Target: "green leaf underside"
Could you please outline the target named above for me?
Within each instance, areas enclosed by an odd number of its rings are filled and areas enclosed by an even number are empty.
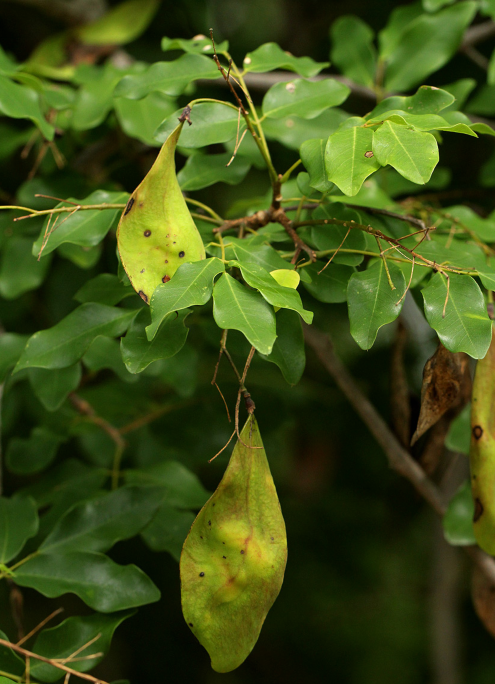
[[[366,156],[372,152],[373,134],[372,130],[359,127],[354,127],[332,134],[328,139],[325,154],[325,160],[327,179],[335,184],[345,194],[351,196],[356,195],[365,179],[381,166],[374,156]]]
[[[437,333],[441,341],[448,350],[454,352],[465,352],[474,358],[480,359],[485,356],[491,340],[492,326],[487,314],[482,292],[476,282],[470,276],[460,275],[449,273],[449,295],[447,301],[447,279],[440,273],[436,273],[422,291],[426,317],[429,324]],[[445,306],[445,317],[442,316]]]
[[[99,612],[109,613],[136,607],[157,601],[161,594],[151,580],[135,565],[119,566],[102,553],[80,552],[71,552],[64,554],[55,554],[41,553],[28,561],[16,570],[16,582],[19,586],[30,587],[51,599],[67,593],[74,593],[90,607]]]
[[[45,368],[62,368],[72,365],[81,358],[93,340],[99,335],[114,337],[122,334],[136,314],[135,310],[120,309],[96,303],[87,303],[81,305],[52,328],[35,333],[28,341],[14,371],[14,373],[24,368],[38,367]]]
[[[236,329],[243,333],[249,342],[260,352],[267,355],[271,353],[276,337],[276,322],[273,307],[268,304],[260,294],[242,285],[225,272],[216,283],[213,290],[213,297],[214,303],[213,314],[216,324],[223,329]]]
[[[249,654],[257,641],[262,624],[282,585],[287,555],[287,544],[285,526],[275,488],[254,416],[249,416],[220,485],[198,515],[184,544],[180,565],[183,614],[189,627],[210,655],[213,669],[219,672],[228,672],[239,666]]]
[[[349,280],[347,294],[351,334],[361,348],[367,350],[373,345],[378,331],[382,326],[395,320],[401,311],[404,299],[402,297],[406,289],[406,283],[402,271],[394,264],[388,261],[387,266],[395,289],[392,290],[388,281],[384,263],[381,259],[371,264],[367,270],[353,274]]]
[[[153,339],[166,317],[173,312],[196,305],[202,305],[208,302],[212,295],[214,278],[225,270],[223,262],[216,258],[210,258],[203,261],[181,265],[170,281],[157,287],[154,292],[150,304],[152,323],[145,329],[149,340]]]

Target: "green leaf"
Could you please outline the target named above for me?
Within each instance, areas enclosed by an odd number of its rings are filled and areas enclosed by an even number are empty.
[[[446,540],[452,545],[458,546],[475,545],[476,541],[473,530],[474,504],[472,497],[470,481],[466,480],[460,487],[449,503],[447,511],[442,520],[444,535]]]
[[[273,306],[279,308],[291,309],[299,314],[307,324],[311,324],[314,313],[304,310],[299,293],[293,288],[280,285],[275,278],[262,267],[254,263],[246,264],[239,262],[233,261],[229,264],[240,268],[243,277],[247,284],[253,288],[258,290],[266,301]]]
[[[54,134],[54,127],[46,121],[40,106],[40,97],[38,93],[28,87],[14,83],[7,77],[0,75],[0,112],[6,116],[18,119],[28,119],[32,121],[37,125],[44,137],[48,140],[53,140]]]
[[[112,108],[113,103],[112,92],[123,76],[122,70],[115,68],[110,62],[103,67],[93,67],[87,72],[88,76],[81,85],[77,93],[73,107],[72,117],[70,121],[71,128],[81,131],[94,128],[104,121]]]
[[[467,112],[484,116],[489,116],[495,113],[495,86],[491,85],[484,85],[476,91],[475,95],[470,100],[465,110]]]
[[[456,418],[452,421],[445,441],[445,445],[449,450],[469,455],[471,438],[471,403],[469,403]]]
[[[447,215],[445,219],[445,224],[449,226],[453,224],[458,226],[467,228],[483,241],[488,242],[495,242],[495,218],[482,218],[470,208],[462,205],[456,205],[458,206],[448,207],[442,210],[441,214]],[[450,221],[450,217],[457,219],[457,222]]]
[[[203,35],[199,35],[194,38],[189,40],[183,39],[171,39],[166,37],[162,38],[161,48],[164,52],[172,50],[183,50],[184,52],[196,54],[213,54],[213,47],[211,39]],[[215,47],[218,54],[220,54],[228,51],[229,47],[228,41],[223,41],[220,43],[216,43]]]
[[[247,54],[243,61],[243,65],[245,73],[250,72],[262,73],[279,69],[284,69],[295,72],[307,78],[315,76],[324,68],[329,66],[328,62],[318,63],[308,57],[295,57],[289,53],[282,50],[276,43],[270,42],[262,45],[254,51]]]
[[[149,340],[154,338],[165,318],[173,312],[197,305],[202,305],[209,301],[212,295],[214,279],[218,274],[224,272],[225,268],[223,262],[216,258],[209,258],[202,261],[182,264],[169,282],[159,285],[153,293],[150,304],[152,323],[145,329]]]
[[[121,127],[126,134],[131,137],[139,140],[150,146],[157,146],[158,144],[154,137],[155,131],[160,124],[176,110],[176,103],[174,99],[160,92],[152,92],[146,97],[140,100],[133,100],[125,98],[114,98],[113,104],[117,118]]]
[[[34,653],[50,659],[61,659],[68,658],[77,651],[82,656],[81,660],[68,661],[71,668],[81,672],[86,672],[99,664],[110,647],[113,635],[117,627],[125,620],[133,615],[133,610],[115,615],[102,615],[98,614],[70,617],[55,627],[41,631],[37,637],[32,649]],[[60,669],[43,662],[32,659],[30,670],[30,675],[40,681],[49,683],[59,680],[63,674]],[[89,656],[93,656],[101,652],[101,657],[83,659]]]
[[[178,146],[186,148],[197,148],[219,143],[223,143],[236,138],[238,130],[241,134],[246,126],[242,118],[239,126],[239,119],[238,110],[226,105],[215,103],[199,103],[192,108],[191,116],[192,125],[182,129]],[[176,127],[178,117],[182,114],[182,110],[177,110],[174,114],[168,117],[158,128],[155,132],[155,140],[162,144]]]
[[[11,649],[0,645],[0,671],[7,672],[21,678],[25,671],[25,661],[16,653]],[[0,684],[12,684],[12,680],[5,677],[0,676]],[[4,632],[0,630],[0,637],[6,641],[9,641],[8,637]]]
[[[320,206],[313,213],[313,218],[317,220],[332,218],[349,222],[344,226],[330,224],[311,227],[311,240],[317,249],[322,251],[329,250],[336,250],[342,245],[341,249],[332,261],[338,264],[343,264],[349,266],[354,266],[360,264],[364,258],[362,254],[345,253],[341,251],[347,249],[361,251],[365,251],[367,246],[365,233],[357,229],[350,229],[351,222],[362,223],[361,215],[356,211],[348,208],[337,202],[328,205]],[[334,256],[331,251],[327,257]]]
[[[327,180],[325,165],[325,157],[326,139],[316,139],[307,140],[301,145],[300,152],[301,159],[309,175],[309,183],[311,187],[321,192],[327,192],[333,188],[334,184]]]
[[[39,548],[45,553],[65,553],[73,551],[107,551],[117,542],[135,536],[148,524],[160,505],[164,496],[164,490],[160,487],[145,487],[127,486],[75,505],[61,518]]]
[[[169,552],[176,561],[180,560],[181,551],[186,537],[196,516],[193,512],[177,510],[167,503],[163,503],[152,520],[146,528],[142,531],[141,536],[144,541],[151,550],[156,552],[165,551]]]
[[[20,552],[28,539],[34,536],[38,530],[38,517],[35,503],[33,499],[29,497],[16,496],[12,498],[0,497],[0,563],[5,564],[15,558]]]
[[[366,178],[379,168],[380,164],[374,156],[369,156],[372,150],[373,142],[373,131],[358,126],[349,129],[336,132],[328,138],[325,155],[325,162],[328,180],[333,182],[344,194],[352,196],[358,192]]]
[[[382,115],[393,110],[401,110],[413,115],[430,114],[437,114],[453,104],[455,100],[454,95],[445,90],[431,86],[421,86],[413,96],[392,96],[381,101],[366,117],[366,120],[377,119]]]
[[[406,282],[402,272],[393,262],[387,261],[388,271],[396,289],[392,290],[388,281],[383,259],[378,259],[373,262],[366,271],[353,274],[349,280],[347,297],[348,303],[351,335],[362,349],[366,350],[371,348],[375,340],[379,328],[395,320],[398,316],[402,308],[404,300],[403,296],[406,290]]]
[[[190,471],[180,462],[169,460],[138,470],[128,469],[124,473],[126,484],[140,485],[159,486],[165,490],[164,501],[172,507],[197,509],[201,508],[209,497],[210,493],[202,485],[197,476]]]
[[[319,301],[326,303],[338,303],[347,301],[347,289],[349,280],[355,269],[349,266],[332,263],[322,271],[325,265],[322,261],[318,261],[304,268],[311,277],[311,282],[304,282],[304,286],[313,297]]]
[[[157,91],[173,96],[180,95],[192,81],[199,79],[218,79],[219,73],[214,60],[198,54],[185,54],[175,60],[168,62],[157,62],[153,64],[140,74],[125,76],[117,85],[114,91],[114,97],[123,97],[131,99],[142,99],[152,92]]]
[[[301,322],[299,316],[294,312],[286,309],[282,309],[276,314],[277,336],[271,355],[261,355],[262,358],[277,365],[281,371],[284,378],[289,385],[293,386],[297,384],[300,380],[304,371],[306,360],[304,339]]]
[[[103,273],[85,282],[83,286],[75,293],[74,299],[80,303],[95,302],[112,306],[117,304],[124,299],[135,294],[133,289],[124,285],[115,274]]]
[[[435,12],[443,7],[447,5],[451,5],[456,0],[422,0],[422,3],[425,10],[429,12]]]
[[[126,335],[121,341],[121,348],[122,358],[128,371],[132,373],[141,373],[148,365],[157,360],[172,357],[179,352],[185,344],[189,330],[185,325],[185,319],[190,314],[190,309],[184,309],[176,313],[171,313],[164,319],[159,329],[153,337],[152,341],[148,341],[146,334],[146,329],[150,324],[150,316],[149,309],[142,309],[131,325]]]
[[[68,395],[78,387],[81,379],[81,365],[78,363],[71,366],[59,369],[32,368],[28,370],[28,375],[31,386],[36,396],[48,411],[56,411],[64,402]]]
[[[232,158],[230,153],[210,155],[196,154],[188,158],[187,162],[177,175],[178,182],[183,191],[192,191],[205,188],[219,182],[223,182],[232,185],[237,185],[244,179],[250,168],[250,163],[241,157],[237,158],[228,166],[227,165]]]
[[[86,247],[66,242],[57,249],[59,255],[73,263],[79,268],[84,269],[90,269],[97,264],[102,254],[101,244],[94,247]]]
[[[401,35],[397,37],[397,42],[386,56],[387,63],[385,78],[385,88],[389,91],[406,91],[413,87],[446,64],[455,53],[460,45],[464,31],[470,23],[476,13],[477,3],[468,1],[458,3],[433,15],[423,14],[417,17],[407,25]]]
[[[28,439],[14,437],[9,442],[7,449],[5,458],[8,469],[12,472],[21,475],[27,475],[39,472],[46,468],[54,459],[60,445],[64,440],[61,436],[42,426],[38,426],[33,429]]]
[[[269,245],[256,243],[256,238],[252,241],[243,239],[239,240],[234,238],[230,238],[230,244],[232,244],[236,256],[239,261],[244,264],[254,264],[260,266],[269,272],[280,269],[286,269],[293,270],[294,266],[287,261],[283,259],[275,249]]]
[[[467,119],[468,124],[461,122],[449,123],[448,120],[436,114],[411,114],[402,110],[392,110],[373,119],[369,119],[368,123],[379,123],[384,120],[388,120],[394,123],[419,131],[429,131],[436,130],[464,134],[468,135],[472,137],[477,137],[471,126],[469,119]],[[450,116],[454,115],[459,116],[459,112],[451,112]]]
[[[423,10],[419,1],[415,3],[394,8],[390,15],[386,26],[378,35],[380,49],[379,53],[382,60],[385,60],[392,53],[399,43],[405,30],[415,19],[423,14]]]
[[[14,333],[4,333],[0,335],[0,383],[3,383],[9,370],[16,364],[24,349],[29,338],[27,335],[22,335]]]
[[[439,160],[438,146],[434,136],[429,133],[414,131],[387,120],[376,132],[373,139],[373,151],[379,163],[383,166],[389,164],[408,180],[418,184],[424,184],[429,180],[433,171]]]
[[[0,684],[15,684],[17,683],[13,680],[3,676],[0,676]]]
[[[61,321],[50,329],[39,331],[30,337],[13,373],[25,368],[39,367],[44,368],[62,368],[73,365],[82,357],[93,340],[99,335],[114,337],[119,336],[124,333],[130,322],[136,315],[136,311],[116,308],[97,303],[85,303],[78,307]]]
[[[276,337],[276,323],[273,307],[266,303],[262,296],[242,285],[225,272],[216,283],[213,292],[214,307],[213,314],[215,321],[221,329],[236,329],[243,333],[249,342],[260,352],[267,355],[271,353]]]
[[[292,81],[279,83],[271,87],[264,96],[262,106],[262,112],[265,117],[279,119],[289,116],[298,116],[305,119],[312,119],[318,116],[326,109],[340,105],[346,100],[350,92],[349,88],[336,80],[328,79],[313,82],[303,79],[297,79]]]
[[[356,82],[371,88],[374,86],[376,63],[376,52],[373,44],[374,32],[367,24],[356,16],[349,15],[340,17],[331,25],[331,36],[332,44],[331,59],[344,75]]]
[[[482,293],[478,285],[470,276],[460,275],[449,273],[449,281],[442,274],[437,272],[422,291],[424,299],[425,314],[429,324],[437,333],[442,343],[451,352],[465,352],[474,358],[483,358],[486,354],[492,337],[492,325],[487,313]],[[449,285],[447,298],[447,285],[448,281]]]
[[[128,371],[123,361],[119,341],[106,337],[100,336],[96,337],[82,358],[82,360],[86,367],[95,372],[104,369],[110,369],[122,380],[126,382],[135,382],[139,379]]]
[[[93,22],[81,27],[76,30],[78,39],[85,45],[124,45],[138,38],[147,28],[153,19],[160,4],[160,0],[126,0],[105,13],[102,17]]]
[[[64,243],[69,243],[85,247],[91,247],[100,243],[111,228],[123,209],[105,209],[103,210],[86,210],[70,212],[58,215],[57,220],[46,220],[39,237],[33,245],[32,251],[33,255],[38,256],[44,242],[44,238],[46,231],[50,233],[42,252],[42,256],[45,256]],[[129,194],[121,192],[109,192],[102,190],[97,190],[83,200],[76,200],[72,198],[68,201],[83,205],[126,203]],[[57,207],[68,206],[65,202],[57,205]]]
[[[160,599],[160,592],[151,580],[135,565],[119,566],[104,554],[85,552],[72,552],[65,554],[55,554],[41,553],[32,558],[16,570],[16,582],[19,586],[30,587],[50,598],[58,597],[66,593],[74,593],[90,607],[101,613],[110,613],[155,602]]]
[[[301,145],[307,140],[317,138],[322,138],[327,139],[328,135],[336,131],[339,125],[348,118],[348,114],[337,108],[332,108],[326,110],[316,118],[310,120],[301,118],[296,116],[290,116],[282,120],[270,119],[266,119],[263,123],[263,129],[268,140],[276,140],[286,147],[298,151]]]
[[[42,284],[48,271],[50,264],[50,259],[39,261],[32,256],[32,240],[21,236],[12,236],[7,239],[3,249],[0,271],[0,295],[6,299],[14,299],[28,291],[36,289]]]

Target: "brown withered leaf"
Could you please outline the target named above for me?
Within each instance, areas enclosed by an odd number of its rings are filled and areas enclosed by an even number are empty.
[[[469,357],[464,353],[451,353],[440,343],[434,355],[426,362],[423,374],[423,380],[421,396],[421,407],[416,430],[411,441],[411,446],[450,409],[461,409],[469,398],[471,390],[471,380],[469,372]]]
[[[481,621],[488,632],[495,638],[495,586],[477,566],[473,567],[472,582],[472,598],[475,611]]]

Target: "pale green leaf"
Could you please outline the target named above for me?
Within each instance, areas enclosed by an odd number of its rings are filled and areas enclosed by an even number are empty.
[[[282,50],[276,43],[270,42],[262,45],[252,52],[247,54],[243,61],[244,72],[256,72],[258,73],[271,71],[277,69],[284,69],[295,72],[307,78],[317,75],[323,69],[330,64],[327,62],[318,63],[308,57],[295,57],[291,54]]]
[[[344,194],[352,196],[357,194],[365,179],[378,169],[380,165],[372,152],[373,142],[373,131],[358,126],[332,134],[328,139],[325,155],[325,161],[328,180],[334,183]]]
[[[331,35],[332,43],[331,58],[333,62],[345,76],[356,82],[371,88],[374,84],[376,64],[376,52],[373,44],[374,32],[366,23],[356,16],[349,15],[338,18],[331,26]]]
[[[268,118],[281,119],[288,116],[296,116],[306,119],[312,119],[318,116],[326,109],[340,105],[346,100],[350,92],[349,88],[336,80],[328,79],[313,82],[302,79],[297,79],[287,82],[277,83],[269,89],[263,99],[262,108],[263,115]]]
[[[184,192],[197,190],[205,188],[219,182],[223,182],[232,185],[237,185],[244,179],[250,168],[250,163],[241,157],[235,158],[231,164],[228,162],[233,158],[230,153],[210,155],[196,154],[189,157],[185,165],[179,172],[177,176],[178,181],[181,188]]]
[[[438,146],[434,136],[429,133],[414,131],[387,120],[376,132],[373,139],[373,151],[379,163],[383,166],[389,164],[408,180],[418,184],[424,184],[429,180],[433,171],[439,160]]]

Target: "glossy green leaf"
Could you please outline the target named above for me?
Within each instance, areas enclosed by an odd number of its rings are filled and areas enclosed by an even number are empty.
[[[300,153],[301,159],[309,175],[309,183],[311,187],[322,192],[327,192],[333,188],[334,184],[327,180],[325,165],[325,157],[326,139],[316,139],[305,140],[300,148]]]
[[[98,262],[102,254],[101,244],[94,247],[86,247],[66,242],[58,247],[57,252],[63,258],[68,260],[79,268],[87,270],[93,268]]]
[[[319,301],[326,303],[338,303],[347,301],[347,289],[349,280],[351,276],[355,271],[354,267],[332,263],[322,271],[325,265],[323,261],[318,261],[304,268],[311,277],[311,282],[304,282],[304,286],[313,297]]]
[[[124,45],[138,38],[145,30],[151,22],[160,4],[160,0],[125,0],[105,13],[101,18],[77,29],[77,36],[81,42],[87,45]]]
[[[46,468],[54,459],[60,445],[64,440],[64,438],[43,426],[38,426],[33,429],[29,438],[21,438],[15,437],[10,440],[7,447],[5,459],[8,469],[12,472],[21,475],[27,475],[39,472]]]
[[[344,75],[356,82],[372,88],[374,84],[376,64],[376,53],[373,43],[374,34],[372,30],[366,23],[356,16],[349,15],[340,17],[331,25],[331,38],[332,42],[331,59]]]
[[[440,339],[446,348],[453,352],[465,352],[474,358],[483,358],[487,352],[491,339],[492,326],[487,314],[482,292],[476,282],[469,276],[465,276],[449,273],[449,286],[447,291],[447,279],[440,273],[436,273],[422,291],[424,299],[425,314],[429,324],[437,332]]]
[[[49,598],[55,598],[67,593],[74,593],[90,607],[101,613],[110,613],[136,607],[157,601],[160,597],[160,592],[151,580],[135,565],[119,566],[102,553],[74,552],[63,554],[39,553],[16,570],[16,583],[20,586],[33,588]]]
[[[192,81],[199,79],[211,79],[218,78],[219,74],[217,67],[214,61],[202,55],[194,54],[184,54],[176,60],[168,62],[157,62],[153,64],[140,74],[125,76],[117,85],[114,91],[114,97],[123,97],[131,99],[142,99],[152,92],[157,91],[173,96],[181,94]]]
[[[81,305],[52,328],[35,333],[28,341],[24,350],[14,370],[16,372],[24,368],[40,367],[45,368],[64,368],[72,365],[80,359],[86,351],[93,340],[99,335],[117,337],[124,333],[132,319],[136,316],[136,310],[121,309],[91,302]]]
[[[348,87],[336,80],[328,79],[313,82],[302,79],[296,79],[292,81],[279,83],[271,87],[264,96],[262,106],[262,112],[265,117],[279,119],[289,116],[296,116],[306,119],[313,119],[327,109],[342,104],[347,98],[350,92]]]
[[[38,260],[32,255],[32,240],[21,236],[11,236],[3,247],[0,269],[0,295],[6,299],[14,299],[28,291],[36,289],[43,283],[50,266],[50,259]]]
[[[182,547],[196,516],[191,511],[178,510],[167,503],[163,503],[152,520],[146,528],[142,531],[141,536],[144,541],[151,550],[156,552],[165,551],[169,552],[176,561],[179,561]]]
[[[0,111],[3,115],[17,119],[28,119],[32,121],[37,125],[44,137],[48,140],[53,140],[54,134],[54,127],[48,123],[44,116],[40,106],[40,96],[36,91],[26,86],[15,83],[5,76],[0,75]]]
[[[306,362],[304,338],[300,319],[296,312],[285,309],[282,309],[276,313],[277,337],[271,355],[261,355],[265,360],[273,363],[278,366],[284,378],[289,385],[294,386],[299,382],[303,374]]]
[[[318,138],[322,138],[327,139],[329,135],[336,131],[339,125],[348,118],[348,115],[340,109],[331,107],[315,118],[310,120],[295,116],[290,116],[280,120],[276,119],[266,119],[263,123],[263,129],[268,140],[276,140],[286,147],[298,151],[302,144],[307,140]]]
[[[296,57],[282,50],[276,43],[270,42],[262,45],[254,51],[247,54],[243,61],[244,72],[254,72],[259,73],[271,71],[277,69],[284,69],[295,72],[307,78],[314,76],[327,66],[329,66],[329,62],[318,63],[308,57]]]
[[[35,503],[33,499],[29,497],[16,496],[12,498],[0,497],[0,563],[5,564],[15,558],[20,552],[28,539],[34,536],[38,530],[38,517]]]
[[[389,91],[406,91],[413,87],[446,64],[455,53],[460,45],[464,31],[470,23],[477,9],[476,3],[468,1],[458,3],[453,6],[440,11],[432,15],[421,14],[407,25],[401,35],[397,35],[397,44],[387,53],[387,63],[385,77],[385,88]]]
[[[28,372],[29,380],[34,393],[43,405],[49,411],[57,411],[70,393],[78,387],[81,379],[81,367],[79,363],[68,367],[59,369],[31,368]]]
[[[363,231],[356,229],[349,230],[352,221],[356,223],[362,223],[361,215],[356,211],[336,202],[318,207],[313,213],[314,220],[335,219],[347,222],[346,225],[339,225],[331,224],[311,227],[311,240],[317,250],[328,251],[327,258],[332,257],[337,249],[341,248],[333,259],[334,264],[343,264],[349,266],[354,266],[360,264],[364,258],[362,254],[342,251],[347,250],[365,251],[367,248],[366,237]]]
[[[15,684],[17,683],[13,680],[3,676],[0,676],[0,684]]]
[[[213,54],[213,47],[211,39],[203,35],[199,35],[194,38],[189,40],[180,38],[172,39],[166,37],[162,38],[161,44],[161,48],[164,52],[172,50],[183,50],[184,52],[196,54]],[[228,41],[224,41],[215,44],[215,48],[218,54],[228,51],[229,47]]]
[[[352,196],[357,194],[365,179],[381,166],[375,156],[371,156],[373,144],[373,131],[358,126],[349,129],[335,132],[328,139],[325,154],[325,162],[328,180],[334,183],[344,194]]]
[[[150,314],[149,309],[143,309],[132,323],[126,335],[121,341],[121,348],[122,358],[129,373],[140,373],[150,364],[159,359],[164,359],[175,356],[185,344],[189,330],[185,324],[185,319],[190,314],[190,309],[184,309],[176,313],[171,313],[164,318],[159,329],[153,337],[152,341],[147,340],[146,329],[150,324]]]
[[[382,115],[392,110],[399,110],[407,112],[412,115],[433,114],[437,114],[453,104],[455,100],[454,95],[445,90],[431,86],[421,86],[413,96],[394,96],[386,98],[379,103],[366,117],[366,120],[377,119]]]
[[[276,337],[276,323],[273,307],[268,304],[259,293],[253,291],[242,285],[225,272],[216,283],[213,292],[214,307],[213,314],[215,321],[221,329],[236,329],[243,333],[249,342],[260,352],[267,355],[271,353]]]
[[[179,461],[167,460],[146,468],[125,470],[125,482],[130,485],[148,485],[154,487],[161,487],[164,491],[164,502],[171,506],[178,508],[195,509],[201,508],[211,494],[205,489],[196,475],[189,470]]]
[[[183,128],[180,139],[180,146],[186,148],[196,148],[218,143],[222,143],[236,138],[238,131],[242,134],[245,124],[242,118],[240,123],[237,109],[218,103],[199,103],[193,107],[190,116],[192,124]],[[162,123],[155,132],[155,140],[163,144],[177,125],[177,120],[183,110],[178,110]]]
[[[72,117],[70,121],[71,128],[81,131],[94,128],[104,121],[112,108],[113,103],[112,92],[123,76],[122,70],[115,68],[110,62],[103,67],[95,67],[90,71],[91,77],[84,80],[77,92],[73,108]]]
[[[313,313],[304,309],[301,300],[299,293],[291,287],[287,287],[279,284],[275,278],[263,268],[256,264],[245,264],[233,261],[229,264],[240,267],[242,275],[247,284],[251,287],[258,290],[266,301],[274,307],[289,309],[297,312],[307,324],[311,324],[313,317]]]
[[[211,258],[198,262],[182,264],[170,281],[158,286],[153,293],[150,304],[152,323],[145,329],[149,340],[153,339],[166,317],[173,312],[197,305],[202,305],[209,301],[212,295],[214,279],[218,274],[224,272],[225,268],[223,262],[215,258]]]
[[[64,243],[69,243],[85,247],[91,247],[100,243],[111,228],[122,211],[122,207],[118,209],[92,210],[73,211],[74,213],[59,214],[57,220],[53,219],[49,224],[47,219],[38,238],[34,244],[32,250],[33,255],[38,256],[45,241],[44,237],[47,230],[50,234],[42,252],[42,258]],[[76,200],[71,197],[69,201],[84,205],[109,204],[125,204],[129,194],[121,192],[109,192],[102,190],[97,190],[83,200]],[[65,202],[56,206],[58,207],[67,206]]]
[[[74,296],[75,300],[81,303],[92,302],[96,302],[112,306],[117,304],[125,298],[135,294],[133,289],[124,285],[115,274],[103,273],[85,282],[83,286],[78,290]]]
[[[403,176],[414,183],[423,184],[429,180],[433,171],[439,160],[438,146],[434,136],[429,133],[415,131],[387,120],[375,133],[373,139],[373,151],[379,163],[383,166],[389,164],[393,167]]]
[[[0,337],[0,382],[4,382],[5,379],[9,370],[15,366],[24,349],[29,338],[27,335],[22,335],[15,333],[3,333]]]
[[[400,313],[404,300],[403,296],[406,290],[406,283],[402,271],[392,262],[388,260],[387,264],[391,279],[395,289],[392,290],[388,280],[386,270],[382,259],[377,259],[370,265],[368,269],[352,275],[349,281],[347,296],[348,303],[351,335],[362,349],[366,350],[372,347],[379,328],[395,320]]]
[[[445,442],[445,445],[449,450],[469,455],[471,436],[471,403],[469,403],[451,423]]]
[[[489,243],[495,241],[495,218],[483,218],[470,208],[462,205],[456,205],[458,206],[448,207],[442,210],[442,213],[447,215],[445,221],[447,225],[455,225],[459,227],[464,228],[473,233],[482,240]],[[457,221],[452,221],[449,217],[454,217]]]
[[[41,545],[39,550],[50,553],[65,553],[73,551],[108,551],[116,542],[136,536],[149,522],[162,502],[164,491],[159,487],[127,486],[75,505],[61,518]]]
[[[459,546],[472,545],[476,544],[473,528],[474,504],[471,491],[471,485],[468,479],[461,486],[452,498],[449,503],[447,511],[443,518],[442,522],[445,539],[452,545]]]
[[[237,258],[242,264],[254,264],[260,266],[269,272],[279,269],[286,269],[293,270],[294,266],[287,261],[283,259],[275,249],[269,245],[257,243],[255,238],[253,241],[247,240],[239,240],[234,238],[230,238],[230,242],[233,246],[234,251]]]
[[[153,92],[144,98],[139,100],[133,100],[126,98],[114,98],[113,104],[117,118],[123,130],[128,136],[140,140],[146,144],[152,146],[159,145],[154,137],[155,131],[160,124],[175,111],[177,105],[174,99],[160,92]]]
[[[68,658],[77,651],[83,657],[79,660],[68,661],[69,666],[79,672],[86,672],[99,664],[110,647],[112,638],[116,629],[123,621],[132,616],[133,610],[113,615],[102,615],[98,614],[70,617],[58,625],[40,632],[32,648],[33,652],[46,658],[53,659],[59,659]],[[31,664],[30,675],[40,681],[48,683],[58,681],[63,673],[57,668],[46,663],[33,659]],[[97,654],[103,654],[99,657],[83,658]]]
[[[119,342],[108,337],[98,336],[94,340],[82,358],[84,365],[92,371],[97,372],[103,369],[110,369],[122,380],[126,382],[134,382],[138,380],[135,375],[131,374],[127,369],[123,361]]]
[[[241,157],[237,158],[228,166],[227,165],[232,158],[230,153],[210,155],[196,154],[188,158],[187,162],[177,175],[178,182],[183,191],[192,191],[202,189],[210,186],[216,183],[221,182],[231,185],[237,185],[244,179],[250,168],[250,163]]]

